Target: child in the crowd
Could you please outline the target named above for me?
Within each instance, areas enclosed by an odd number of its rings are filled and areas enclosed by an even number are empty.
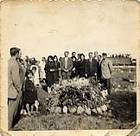
[[[33,111],[35,107],[35,111],[38,112],[38,108],[39,104],[37,96],[37,91],[35,85],[34,87],[33,78],[33,73],[30,69],[28,72],[27,70],[26,77],[25,86],[25,90],[23,98],[23,102],[27,110],[27,114],[30,116],[32,113],[33,115]]]
[[[32,65],[31,68],[32,71],[34,76],[33,83],[34,81],[35,86],[40,86],[39,77],[39,70],[37,65]]]
[[[40,69],[39,73],[40,71],[40,81],[43,83],[45,83],[46,78],[46,74],[44,69],[46,64],[46,58],[44,57],[42,57],[42,59],[39,65]]]

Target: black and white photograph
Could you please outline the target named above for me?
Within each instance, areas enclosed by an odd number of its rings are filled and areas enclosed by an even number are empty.
[[[138,105],[137,101],[138,97],[137,92],[138,77],[137,73],[139,48],[139,4],[137,1],[121,0],[116,1],[112,0],[97,0],[83,1],[77,0],[73,1],[45,0],[20,1],[16,0],[9,0],[6,2],[2,2],[1,10],[2,24],[2,43],[5,47],[1,52],[4,62],[0,64],[5,66],[6,72],[2,74],[6,79],[2,80],[7,89],[1,91],[7,94],[2,99],[6,104],[6,112],[7,121],[5,123],[9,131],[24,131],[81,130],[127,130],[132,129],[138,124]]]

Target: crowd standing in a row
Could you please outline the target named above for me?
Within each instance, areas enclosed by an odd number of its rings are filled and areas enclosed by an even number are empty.
[[[19,105],[24,109],[26,108],[27,111],[29,115],[32,114],[34,107],[38,112],[38,106],[39,104],[37,96],[37,91],[36,86],[41,86],[41,83],[46,83],[48,93],[49,92],[51,91],[51,87],[54,83],[58,83],[62,80],[68,80],[72,78],[88,78],[92,77],[93,78],[100,83],[101,83],[103,88],[108,90],[109,95],[111,92],[111,82],[112,66],[112,62],[107,58],[107,54],[106,53],[102,53],[102,55],[99,55],[98,52],[89,52],[88,57],[88,59],[86,59],[84,53],[78,54],[76,56],[76,52],[72,52],[72,54],[69,58],[69,51],[65,51],[64,53],[64,57],[62,57],[58,58],[56,55],[52,56],[48,56],[48,58],[42,57],[42,61],[38,61],[34,58],[30,59],[27,55],[24,61],[21,57],[21,50],[18,48],[12,48],[11,47],[10,52],[11,57],[8,63],[9,67],[8,72],[8,88],[8,108],[9,112],[8,117],[8,123],[9,129],[12,125],[14,117],[17,113]]]
[[[52,56],[48,56],[48,58],[42,57],[42,59],[41,61],[37,61],[35,58],[29,59],[30,58],[26,56],[25,63],[26,61],[26,69],[36,70],[35,71],[35,84],[39,86],[40,82],[46,82],[46,83],[48,87],[48,91],[50,91],[50,87],[55,83],[57,83],[61,80],[64,79],[68,79],[77,77],[81,78],[82,77],[88,78],[90,77],[94,77],[94,78],[102,83],[106,84],[105,82],[109,82],[107,84],[110,82],[110,80],[103,80],[106,79],[110,79],[111,77],[112,69],[112,65],[111,61],[107,58],[107,54],[105,53],[101,54],[103,55],[98,55],[98,52],[94,52],[94,54],[91,52],[89,52],[88,57],[88,59],[86,59],[84,54],[83,53],[79,54],[78,53],[76,57],[76,52],[72,52],[72,54],[69,58],[69,52],[67,51],[64,52],[64,57],[60,57],[58,60],[58,57],[56,55]],[[106,86],[108,90],[111,87],[107,86]]]

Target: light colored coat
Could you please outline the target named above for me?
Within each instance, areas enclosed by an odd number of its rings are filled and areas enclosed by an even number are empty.
[[[18,94],[21,90],[20,76],[19,73],[19,66],[15,58],[11,57],[8,62],[8,98],[16,99]]]
[[[67,63],[67,69],[70,73],[73,67],[73,63],[71,58],[68,58]],[[62,58],[61,63],[60,61],[61,70],[64,71],[65,69],[65,58],[66,57]]]
[[[103,59],[101,63],[101,68],[102,78],[105,79],[110,79],[111,78],[112,70],[112,62],[107,58],[105,59]]]

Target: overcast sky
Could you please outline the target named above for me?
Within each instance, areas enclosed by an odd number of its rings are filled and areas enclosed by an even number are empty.
[[[3,21],[5,25],[4,28],[5,35],[3,36],[6,40],[5,44],[6,44],[8,51],[10,47],[15,46],[19,47],[23,50],[23,55],[36,56],[36,57],[47,56],[50,54],[63,55],[64,50],[74,51],[79,52],[83,52],[86,54],[90,51],[94,51],[114,53],[131,53],[134,57],[138,52],[138,32],[139,28],[138,19],[138,4],[135,2],[124,2],[109,0],[105,0],[105,2],[98,2],[94,1],[90,2],[59,2],[46,2],[48,1],[40,2],[33,2],[35,3],[25,2],[21,3],[17,2],[12,2],[6,3],[6,8],[3,10],[5,14],[5,20]]]

